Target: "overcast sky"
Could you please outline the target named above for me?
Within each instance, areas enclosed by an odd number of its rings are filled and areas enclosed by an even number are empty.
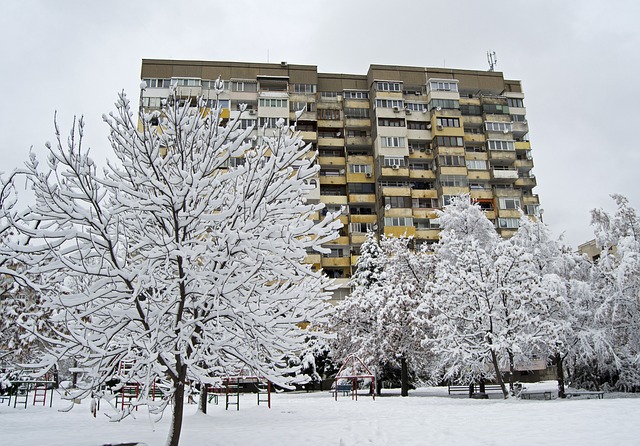
[[[67,134],[75,114],[86,116],[86,141],[99,165],[109,156],[106,126],[100,116],[112,110],[118,91],[125,90],[137,107],[142,58],[281,62],[317,65],[319,71],[365,74],[371,63],[487,70],[487,50],[497,52],[497,68],[506,78],[522,80],[538,187],[533,191],[539,194],[545,222],[572,247],[593,238],[589,211],[596,207],[614,210],[610,193],[626,194],[634,207],[640,207],[640,191],[635,182],[640,173],[640,26],[640,1],[616,1],[506,0],[417,1],[342,0],[306,1],[218,0],[178,1],[0,0],[0,82],[4,106],[0,107],[0,171],[6,172],[26,161],[30,146],[41,155],[45,141],[53,140],[53,116],[56,109],[61,130]]]

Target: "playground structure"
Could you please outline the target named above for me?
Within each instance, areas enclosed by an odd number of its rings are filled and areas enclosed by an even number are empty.
[[[353,400],[357,401],[358,395],[359,383],[366,384],[369,379],[369,393],[375,401],[375,377],[361,359],[354,354],[350,354],[347,358],[334,379],[333,389],[335,400],[337,401],[339,392],[345,395],[350,393]]]
[[[126,407],[134,405],[137,412],[138,406],[133,404],[133,402],[138,400],[141,395],[142,383],[138,381],[126,380],[116,392],[115,395],[115,407],[120,407],[121,411]],[[150,389],[148,390],[147,397],[151,397],[152,401],[155,401],[156,397],[162,398],[163,394],[156,380],[151,383]],[[119,376],[126,376],[131,369],[132,365],[133,364],[122,361],[119,366]],[[99,410],[99,403],[97,407]]]
[[[257,394],[257,404],[263,403],[267,403],[267,407],[271,409],[271,395],[272,387],[270,382],[265,377],[240,375],[234,376],[229,376],[225,377],[220,380],[221,386],[209,386],[208,390],[211,394],[217,405],[218,403],[218,396],[224,396],[225,400],[225,410],[228,410],[230,406],[235,406],[238,411],[240,407],[240,394],[254,389]]]

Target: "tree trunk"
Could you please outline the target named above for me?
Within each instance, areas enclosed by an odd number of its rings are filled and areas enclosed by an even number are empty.
[[[509,368],[509,389],[512,393],[513,395],[514,387],[514,381],[515,371],[514,356],[512,352],[508,350]]]
[[[170,429],[166,445],[169,446],[179,446],[179,443],[183,418],[184,400],[185,388],[184,379],[183,382],[176,383],[173,398],[173,411]]]
[[[565,392],[564,371],[563,363],[563,359],[562,355],[557,351],[555,355],[556,365],[556,370],[558,385],[558,398],[566,398]]]
[[[381,396],[382,386],[383,388],[383,383],[382,379],[377,379],[376,382],[376,390],[377,396]]]
[[[401,358],[401,396],[405,397],[408,396],[409,387],[408,368],[407,359],[403,356]]]
[[[493,366],[497,381],[500,386],[503,393],[503,396],[506,400],[508,397],[508,392],[506,388],[500,371],[499,366],[497,355],[493,349],[490,349],[490,352]]]
[[[198,410],[204,414],[208,413],[207,412],[207,410],[208,394],[207,385],[201,382],[200,387],[200,395],[199,399]]]

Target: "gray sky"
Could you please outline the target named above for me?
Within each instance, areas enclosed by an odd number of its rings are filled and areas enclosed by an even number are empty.
[[[53,116],[56,109],[62,134],[68,133],[74,115],[85,115],[86,140],[97,163],[103,164],[109,153],[106,127],[100,116],[112,110],[118,91],[125,90],[137,106],[141,59],[151,58],[280,62],[317,65],[319,71],[365,74],[371,63],[487,70],[486,53],[490,49],[497,53],[497,68],[506,78],[522,80],[538,187],[545,223],[573,247],[592,238],[589,210],[596,207],[614,210],[610,193],[626,194],[634,207],[640,207],[640,191],[635,182],[640,164],[637,133],[640,129],[640,83],[637,79],[640,68],[640,3],[636,0],[617,1],[499,0],[484,3],[477,0],[437,1],[325,0],[321,2],[241,0],[187,0],[177,1],[1,0],[0,5],[0,77],[5,105],[0,108],[0,171],[6,172],[24,163],[31,145],[41,155],[45,141],[53,139]]]

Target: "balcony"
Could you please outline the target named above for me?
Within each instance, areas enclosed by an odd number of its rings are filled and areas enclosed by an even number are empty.
[[[318,159],[318,163],[322,166],[337,166],[341,167],[345,166],[346,162],[346,158],[344,157],[328,156],[319,156]]]
[[[381,186],[381,192],[383,196],[411,196],[411,188],[407,185],[406,187],[400,186]]]
[[[303,263],[309,264],[320,265],[321,263],[321,256],[318,252],[318,254],[313,253],[315,254],[307,254],[305,258]]]
[[[512,132],[515,138],[521,138],[528,133],[529,130],[528,125],[525,120],[525,122],[513,122],[512,125]]]
[[[533,188],[537,185],[537,182],[535,176],[531,175],[527,177],[519,177],[516,181],[514,185],[517,187],[524,189],[528,189],[529,190]]]
[[[416,239],[425,240],[435,240],[439,239],[440,229],[418,229],[415,231],[415,235]]]
[[[414,198],[436,198],[438,197],[437,190],[433,189],[412,189],[411,192],[411,197]]]
[[[464,141],[466,142],[470,142],[483,143],[487,140],[484,134],[469,133],[465,133],[464,136]]]
[[[493,165],[499,164],[502,165],[512,165],[516,160],[516,151],[489,150],[489,159]]]
[[[394,237],[411,236],[416,236],[416,230],[414,226],[384,226],[384,235]]]
[[[381,167],[381,177],[409,177],[409,171],[408,167],[400,166],[396,166],[392,167]]]
[[[346,136],[345,140],[347,146],[371,146],[372,144],[372,138],[369,136]]]
[[[513,183],[518,179],[518,173],[517,169],[491,169],[491,180],[500,182]]]
[[[327,243],[327,245],[348,245],[350,244],[349,237],[347,236],[341,236]]]
[[[529,159],[517,159],[515,162],[515,167],[522,171],[527,171],[531,170],[534,166],[533,164],[533,160]]]
[[[341,137],[331,136],[328,137],[323,135],[322,133],[318,132],[318,144],[324,146],[339,147],[343,147],[344,145],[344,138]]]
[[[329,204],[335,204],[346,205],[347,203],[347,196],[345,195],[323,195],[321,190],[320,200],[322,203]]]
[[[359,245],[365,242],[368,236],[364,233],[352,233],[351,236],[351,244],[355,245]]]
[[[321,187],[323,185],[346,185],[346,176],[342,175],[323,175],[321,171],[320,180]]]
[[[351,265],[350,256],[340,257],[327,257],[323,256],[321,260],[321,264],[323,268],[332,267],[350,267]]]
[[[349,203],[353,204],[358,203],[376,203],[376,198],[375,194],[350,194],[348,195],[349,199]]]
[[[413,179],[430,179],[435,180],[436,175],[434,171],[429,169],[430,170],[422,169],[410,169],[409,172],[409,177]]]

